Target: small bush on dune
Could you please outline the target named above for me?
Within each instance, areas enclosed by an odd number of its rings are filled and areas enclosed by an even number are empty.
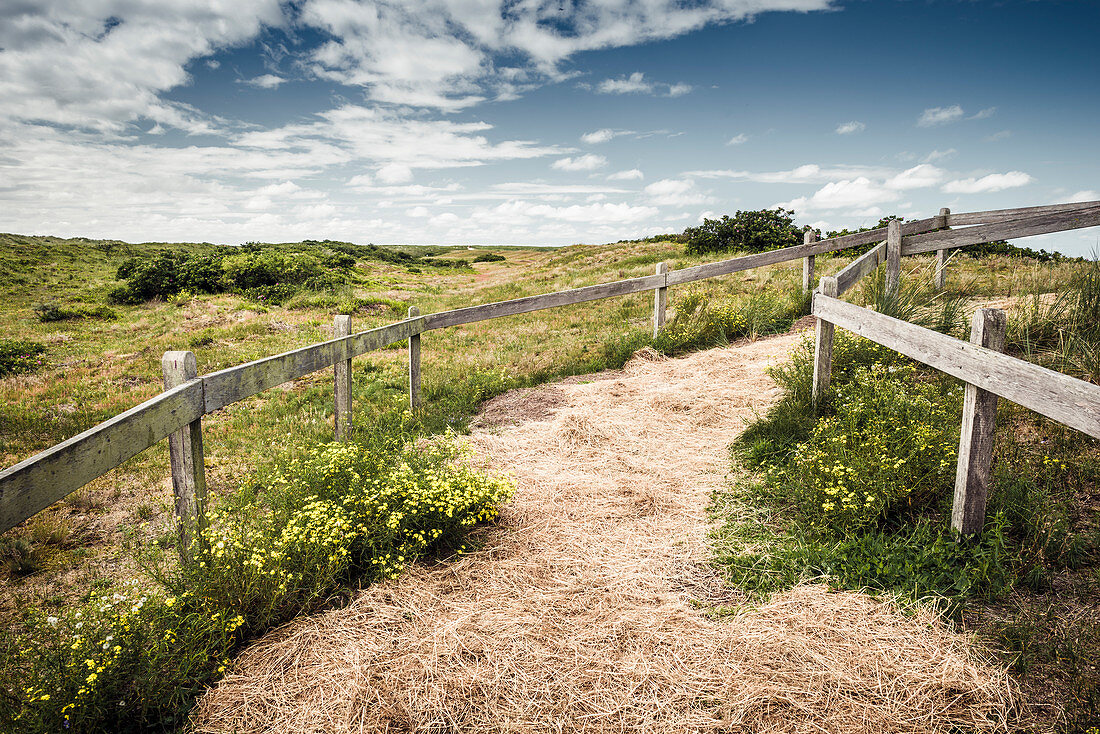
[[[876,362],[869,367],[857,366],[850,380],[836,388],[832,415],[818,419],[804,442],[795,447],[787,461],[777,467],[768,480],[781,488],[807,522],[825,531],[842,532],[871,525],[893,513],[919,514],[930,505],[938,504],[952,487],[957,454],[958,438],[957,416],[962,392],[956,388],[945,392],[939,385],[918,382],[912,366],[886,366]]]
[[[803,231],[793,224],[793,211],[777,208],[773,210],[739,211],[732,217],[725,215],[720,219],[705,219],[700,226],[685,228],[686,251],[691,254],[702,254],[735,251],[758,252],[794,246],[803,243]]]
[[[405,566],[432,550],[458,548],[468,528],[493,518],[512,490],[508,481],[477,472],[464,464],[461,450],[449,440],[418,448],[392,449],[343,444],[322,445],[284,463],[212,511],[201,548],[189,563],[155,572],[156,584],[134,582],[116,593],[92,595],[84,604],[51,617],[30,613],[23,632],[0,641],[0,723],[20,731],[141,731],[181,727],[196,695],[223,674],[230,658],[244,641],[305,611],[315,610],[346,585],[396,577]]]
[[[494,252],[487,252],[480,254],[474,258],[473,262],[477,263],[482,262],[499,262],[507,260],[504,256]]]
[[[70,308],[52,302],[35,305],[34,310],[39,321],[44,323],[57,322],[69,320],[95,319],[102,320],[113,320],[117,318],[117,312],[108,306],[102,304],[91,307],[81,306]]]
[[[221,248],[215,252],[186,254],[166,250],[152,257],[130,258],[121,264],[115,275],[127,282],[111,291],[108,298],[115,303],[135,304],[157,298],[166,299],[182,293],[192,294],[234,292],[255,300],[268,303],[281,303],[302,290],[327,290],[343,286],[347,280],[346,270],[356,263],[355,257],[344,252],[328,250],[287,252],[256,245],[247,245],[240,248]]]
[[[951,498],[957,454],[961,390],[949,381],[924,377],[910,361],[865,339],[837,330],[832,385],[820,411],[810,405],[813,341],[804,342],[787,364],[771,370],[785,394],[766,413],[749,427],[731,448],[733,456],[764,472],[759,480],[745,480],[734,488],[735,500],[750,507],[728,515],[718,537],[733,541],[720,543],[719,559],[734,582],[759,593],[788,587],[803,580],[824,576],[846,588],[874,588],[916,598],[932,595],[945,599],[954,612],[968,596],[1000,593],[1012,585],[1016,572],[1004,517],[992,513],[985,534],[971,542],[959,542],[946,526],[946,510]]]
[[[1009,312],[1006,340],[1006,350],[1023,354],[1029,360],[1095,383],[1100,383],[1100,261],[1094,260],[1085,263],[1072,277],[1064,290],[1053,296],[1035,292],[1020,306]]]
[[[0,377],[35,371],[45,363],[43,356],[46,351],[46,346],[30,340],[22,340],[2,339],[0,343]]]

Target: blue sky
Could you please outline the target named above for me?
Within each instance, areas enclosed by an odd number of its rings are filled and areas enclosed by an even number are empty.
[[[960,211],[1100,199],[1100,56],[1095,49],[1100,3],[1088,1],[824,0],[385,0],[172,0],[3,0],[0,11],[0,231],[145,240],[235,242],[326,238],[375,243],[538,244],[594,243],[683,229],[709,216],[780,205],[795,209],[797,221],[827,229],[874,224],[882,215],[928,216],[944,206]],[[1019,242],[1084,255],[1100,248],[1096,228]]]

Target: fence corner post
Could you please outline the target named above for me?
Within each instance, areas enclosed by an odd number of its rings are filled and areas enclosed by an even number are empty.
[[[178,526],[180,557],[185,563],[192,558],[192,550],[197,539],[201,543],[201,534],[206,525],[205,508],[207,494],[201,421],[200,417],[169,436],[169,449],[174,498],[174,508]],[[198,377],[196,356],[191,351],[168,351],[162,357],[162,369],[165,389],[170,389],[186,383]]]
[[[813,283],[815,266],[815,256],[811,254],[803,258],[802,289],[802,293],[810,293],[813,287]],[[807,230],[804,234],[804,244],[807,245],[817,241],[817,234],[812,230]]]
[[[934,286],[936,290],[944,290],[946,283],[947,249],[940,249],[936,251],[936,259],[934,279]],[[948,229],[948,219],[950,212],[950,208],[941,208],[939,214],[936,218],[936,230]]]
[[[666,284],[654,289],[653,326],[653,337],[656,338],[664,327],[666,323],[667,299],[667,280],[668,266],[667,262],[660,262],[656,264],[655,274],[658,276],[665,276],[662,282]]]
[[[889,219],[887,233],[886,269],[885,282],[887,292],[895,292],[900,284],[900,274],[902,243],[901,221],[897,219]]]
[[[816,322],[814,363],[812,389],[812,402],[816,410],[820,407],[831,380],[833,341],[835,328],[833,324],[819,317]],[[838,293],[837,278],[830,276],[823,276],[820,280],[819,287],[814,296],[816,301],[817,294],[836,298]]]
[[[987,499],[991,484],[991,467],[998,396],[967,383],[965,387],[959,448],[951,520],[952,528],[965,536],[979,532],[984,524]],[[974,315],[970,343],[998,351],[1003,351],[1006,326],[1005,313],[998,309],[979,309]]]
[[[420,356],[421,348],[421,337],[419,333],[410,334],[408,342],[409,348],[409,388],[410,410],[415,413],[419,409],[421,402]],[[414,318],[420,315],[418,307],[410,306],[408,310],[408,318]]]
[[[336,441],[350,441],[352,434],[352,366],[351,359],[337,359],[334,364],[334,430]],[[351,315],[335,315],[333,333],[334,338],[350,336],[352,332]]]

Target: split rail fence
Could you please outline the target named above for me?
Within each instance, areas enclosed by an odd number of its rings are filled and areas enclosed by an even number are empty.
[[[668,287],[802,258],[804,291],[812,289],[816,255],[871,244],[875,246],[833,277],[823,277],[812,301],[817,325],[814,395],[819,400],[828,387],[834,326],[845,328],[966,381],[953,526],[966,533],[981,529],[988,482],[993,416],[999,395],[1100,439],[1100,387],[999,353],[1004,331],[1003,316],[987,309],[976,316],[971,344],[839,300],[839,296],[885,261],[887,287],[898,287],[902,256],[937,252],[936,284],[942,289],[949,251],[966,245],[1100,225],[1100,201],[955,214],[943,208],[937,216],[817,241],[809,231],[802,245],[669,271],[661,262],[653,275],[424,315],[411,308],[407,319],[378,328],[353,333],[350,315],[335,316],[333,339],[201,376],[193,352],[167,351],[162,360],[165,390],[156,397],[0,472],[0,532],[6,531],[160,441],[168,438],[181,554],[188,556],[198,528],[203,527],[206,492],[201,417],[265,390],[329,367],[334,368],[335,433],[338,440],[350,440],[352,423],[352,358],[408,339],[410,405],[415,409],[420,403],[420,334],[437,329],[651,290],[654,294],[653,333],[664,327]]]

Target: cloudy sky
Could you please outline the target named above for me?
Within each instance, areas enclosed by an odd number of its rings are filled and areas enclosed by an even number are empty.
[[[375,243],[536,244],[593,243],[683,229],[708,216],[779,205],[795,209],[798,221],[830,229],[872,224],[887,213],[926,217],[945,205],[957,211],[1100,199],[1100,55],[1095,52],[1100,3],[1091,0],[347,0],[1,0],[0,19],[0,231],[145,240],[239,242],[326,238]],[[1096,228],[1019,242],[1083,255],[1100,247]]]

